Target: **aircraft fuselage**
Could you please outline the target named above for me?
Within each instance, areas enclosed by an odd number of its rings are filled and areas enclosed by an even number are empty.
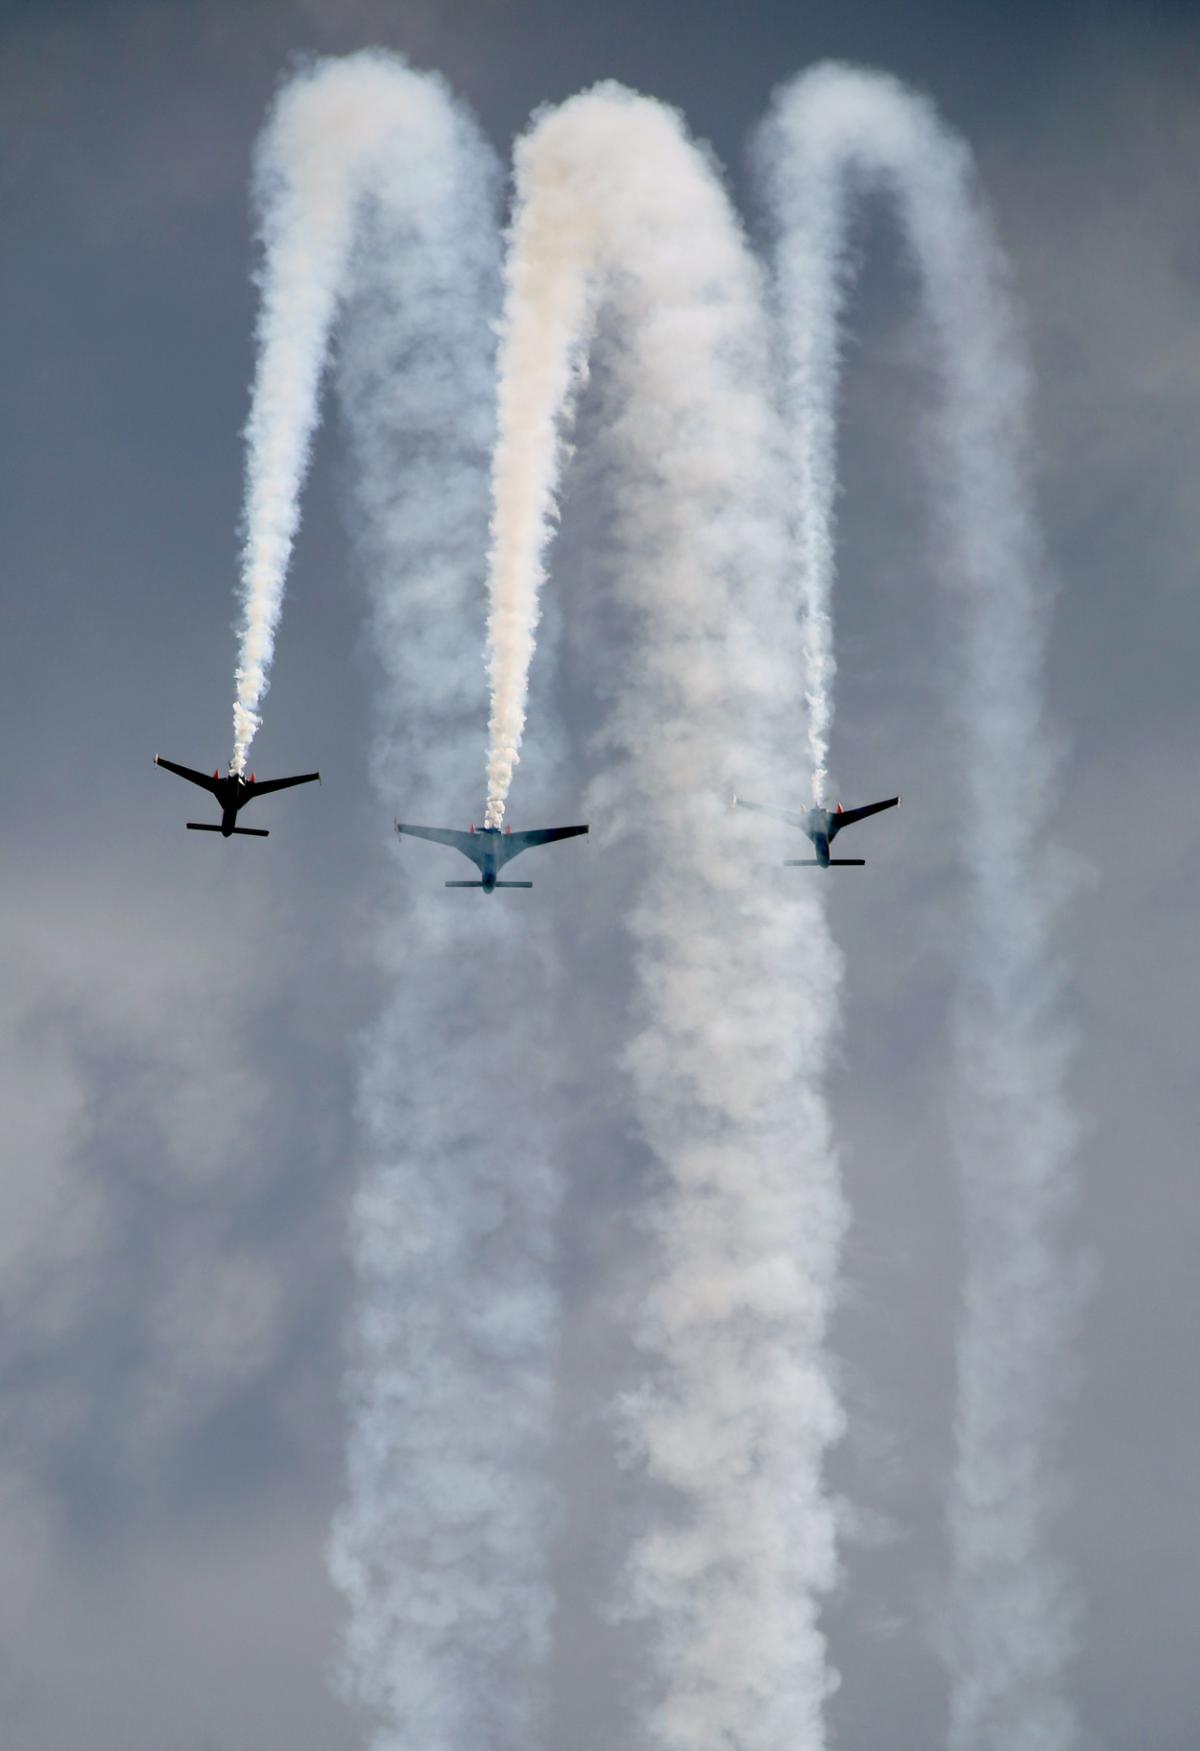
[[[228,837],[234,833],[238,811],[246,799],[246,782],[240,775],[228,774],[225,778],[217,780],[216,795],[222,809],[222,816],[220,830],[223,836]]]
[[[804,819],[803,830],[813,844],[817,860],[822,867],[828,868],[830,863],[830,845],[838,830],[837,815],[828,809],[814,807],[808,811]]]
[[[480,862],[481,883],[484,893],[491,893],[495,889],[500,867],[498,858],[499,842],[503,836],[500,828],[475,828],[475,834],[481,840],[480,850],[482,854]]]

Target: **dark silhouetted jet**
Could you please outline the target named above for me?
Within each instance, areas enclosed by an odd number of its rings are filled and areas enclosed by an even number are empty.
[[[842,829],[880,811],[896,806],[902,800],[897,796],[850,810],[844,810],[840,804],[832,811],[819,806],[802,812],[796,812],[745,801],[735,796],[734,801],[737,806],[767,814],[800,828],[812,841],[816,854],[814,858],[785,860],[785,867],[863,866],[866,860],[861,858],[835,858],[830,856],[830,845]]]
[[[218,823],[186,823],[188,830],[218,832],[224,835],[269,836],[269,830],[241,827],[234,824],[239,810],[255,798],[293,786],[319,780],[321,774],[315,773],[258,782],[252,771],[248,778],[231,771],[223,778],[217,770],[210,776],[155,755],[156,764],[210,792],[222,807],[222,820]]]
[[[471,827],[468,831],[434,828],[395,822],[396,832],[451,846],[461,852],[477,866],[481,876],[480,880],[445,881],[445,887],[482,889],[487,894],[498,888],[532,888],[530,881],[503,881],[498,879],[499,870],[526,849],[589,832],[588,824],[518,832],[508,829]]]

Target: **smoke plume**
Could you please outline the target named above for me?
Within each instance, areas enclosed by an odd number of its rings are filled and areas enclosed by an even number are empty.
[[[385,152],[396,124],[393,70],[385,56],[361,54],[339,62],[325,60],[282,87],[256,146],[254,189],[263,254],[256,371],[246,435],[247,469],[241,580],[242,618],[236,682],[233,771],[244,772],[248,747],[260,723],[259,708],[267,686],[289,561],[299,522],[301,489],[318,416],[319,388],[339,301],[343,297],[357,204],[364,188],[377,180],[380,152]]]
[[[1051,771],[1039,703],[1044,562],[1023,462],[1029,451],[1026,374],[1003,259],[979,195],[969,152],[925,102],[888,77],[825,65],[802,77],[778,96],[762,149],[781,228],[780,285],[790,359],[794,479],[804,544],[803,586],[816,761],[823,766],[830,713],[833,509],[839,323],[850,269],[846,246],[847,212],[862,188],[884,187],[895,198],[917,266],[940,369],[942,397],[931,454],[931,481],[949,588],[967,605],[966,648],[952,681],[951,711],[964,740],[968,797],[965,854],[971,877],[971,936],[958,1024],[959,1092],[953,1117],[966,1227],[967,1282],[959,1344],[958,1456],[951,1511],[954,1572],[946,1638],[952,1685],[950,1744],[957,1751],[985,1745],[1064,1751],[1080,1742],[1064,1674],[1073,1645],[1073,1592],[1050,1550],[1049,1533],[1059,1486],[1056,1463],[1057,1408],[1073,1306],[1059,1230],[1072,1193],[1072,1126],[1063,1095],[1064,1059],[1056,968],[1050,948],[1053,906],[1044,862]]]
[[[820,1478],[823,1452],[842,1426],[824,1345],[844,1216],[820,1085],[836,1009],[839,968],[816,887],[782,893],[783,872],[764,880],[762,839],[726,809],[730,792],[753,781],[774,795],[787,784],[799,649],[785,578],[785,545],[762,282],[716,173],[669,109],[608,84],[541,116],[518,148],[518,200],[508,259],[492,557],[493,749],[491,804],[498,819],[516,745],[545,543],[553,521],[563,429],[599,311],[612,318],[602,439],[615,518],[617,594],[633,629],[605,742],[613,757],[589,801],[607,847],[630,840],[640,883],[627,903],[638,985],[624,1066],[636,1116],[657,1163],[653,1221],[656,1273],[640,1329],[647,1379],[628,1405],[628,1432],[647,1481],[675,1504],[670,1515],[654,1514],[632,1552],[623,1609],[646,1624],[654,1686],[643,1728],[652,1745],[682,1751],[722,1744],[755,1751],[821,1743],[821,1709],[832,1680],[815,1614],[836,1570],[831,1509]]]
[[[591,327],[591,273],[603,248],[604,216],[579,204],[569,180],[556,188],[540,178],[535,135],[519,140],[515,149],[516,208],[505,266],[506,289],[497,398],[497,434],[492,473],[493,507],[489,569],[490,609],[488,635],[491,700],[485,826],[500,826],[524,730],[529,673],[538,617],[538,595],[545,576],[544,555],[554,522],[565,426],[571,416],[573,392],[582,379]]]
[[[329,1568],[349,1607],[339,1680],[346,1697],[365,1710],[379,1751],[461,1751],[481,1745],[519,1751],[536,1742],[551,1609],[545,1565],[555,1516],[545,1480],[556,1316],[547,1262],[558,1187],[546,1123],[554,1053],[540,1017],[554,1013],[553,976],[534,920],[520,939],[496,910],[455,906],[440,888],[441,871],[398,862],[372,922],[373,963],[384,981],[384,1008],[359,1045],[358,1106],[363,1153],[350,1228],[356,1287],[346,1393],[349,1421],[347,1492],[331,1533]],[[372,763],[383,835],[399,805],[437,821],[459,804],[483,717],[479,673],[495,318],[500,304],[495,164],[476,127],[436,78],[416,75],[395,58],[374,54],[318,63],[280,98],[291,134],[348,161],[344,141],[325,134],[332,120],[371,149],[355,158],[354,231],[340,237],[338,385],[353,458],[354,532],[370,592],[372,640],[382,678]],[[514,1019],[499,1039],[475,1001],[476,987],[509,993]],[[345,179],[316,177],[344,214]]]

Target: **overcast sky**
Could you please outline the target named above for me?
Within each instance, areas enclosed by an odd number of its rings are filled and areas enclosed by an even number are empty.
[[[342,1492],[342,1346],[351,1294],[345,1229],[356,1164],[355,1043],[388,997],[369,922],[396,882],[442,879],[419,854],[395,863],[366,767],[374,661],[353,556],[347,458],[332,416],[318,443],[256,765],[260,773],[322,768],[325,784],[276,801],[269,840],[245,847],[189,837],[184,788],[150,765],[155,752],[208,769],[228,759],[237,529],[254,313],[247,166],[266,103],[295,55],[383,44],[439,70],[473,107],[502,160],[533,108],[610,75],[678,105],[719,154],[754,225],[745,142],[779,81],[830,54],[883,67],[927,90],[976,150],[1022,303],[1036,372],[1036,482],[1055,574],[1047,704],[1063,753],[1054,831],[1077,882],[1061,945],[1078,1048],[1070,1092],[1085,1122],[1074,1242],[1095,1276],[1078,1355],[1064,1370],[1070,1488],[1059,1539],[1087,1598],[1086,1639],[1072,1679],[1089,1746],[1200,1745],[1194,1645],[1200,1606],[1196,1000],[1200,826],[1196,457],[1200,415],[1200,26],[1189,6],[609,0],[586,8],[524,0],[31,4],[0,7],[4,602],[0,1038],[0,1740],[14,1751],[350,1751],[363,1732],[327,1685],[341,1608],[323,1569],[329,1520]],[[954,646],[944,621],[917,445],[931,390],[911,283],[889,215],[872,207],[860,225],[866,265],[852,311],[843,436],[835,785],[848,805],[903,790],[906,807],[873,827],[866,878],[835,887],[832,918],[847,961],[844,1034],[832,1093],[853,1217],[836,1338],[851,1426],[832,1470],[860,1525],[828,1621],[843,1686],[830,1715],[838,1745],[924,1751],[944,1736],[946,1687],[933,1636],[944,1569],[960,1236],[945,1118],[961,875],[953,826],[961,777],[941,703]],[[571,1180],[560,1248],[566,1307],[562,1468],[581,1508],[562,1557],[565,1674],[589,1724],[578,1745],[619,1747],[620,1724],[589,1643],[587,1605],[610,1532],[591,1439],[610,1379],[595,1311],[625,1220],[620,1173],[602,1185]],[[537,873],[572,980],[601,975],[609,874],[594,848]],[[551,622],[567,664],[603,542],[582,454],[568,484]],[[531,745],[519,812],[568,819],[590,775],[585,698],[556,749]]]

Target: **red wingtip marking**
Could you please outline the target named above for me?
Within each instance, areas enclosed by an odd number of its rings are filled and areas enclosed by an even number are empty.
[[[214,779],[219,779],[219,769],[214,769]]]
[[[836,812],[840,814],[840,813],[844,812],[843,807],[839,802],[836,806]]]

